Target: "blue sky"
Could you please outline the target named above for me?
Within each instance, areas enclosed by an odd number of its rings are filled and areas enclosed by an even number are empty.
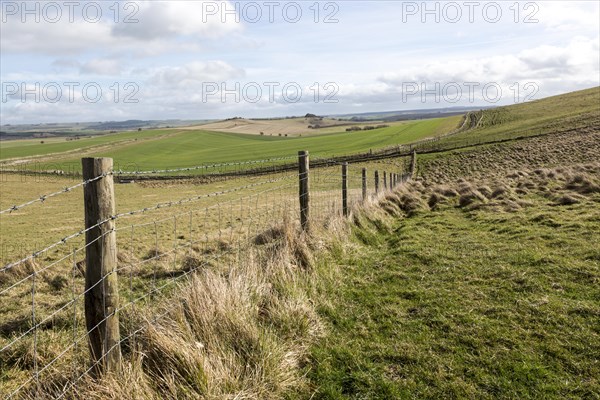
[[[2,97],[0,116],[2,124],[149,119],[210,119],[236,116],[253,117],[346,113],[462,106],[476,106],[510,104],[600,85],[599,10],[598,1],[474,2],[419,1],[413,2],[391,1],[274,1],[240,2],[208,1],[84,1],[68,7],[65,2],[27,2],[28,14],[23,8],[24,3],[2,0],[0,29]],[[134,11],[133,20],[126,24],[125,17]],[[263,16],[253,21],[257,9]],[[99,6],[102,18],[96,18]]]

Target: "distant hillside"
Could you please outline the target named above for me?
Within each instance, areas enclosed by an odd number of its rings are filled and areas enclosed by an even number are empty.
[[[308,114],[303,117],[298,117],[259,119],[254,119],[234,118],[202,125],[200,126],[191,126],[183,129],[203,129],[218,132],[240,133],[247,134],[271,136],[298,136],[314,134],[339,132],[344,131],[346,127],[358,126],[362,128],[368,122],[341,120],[317,116],[313,114]],[[377,121],[368,121],[370,125]]]
[[[448,107],[446,108],[442,108],[419,110],[406,110],[378,112],[333,115],[329,117],[353,121],[399,121],[433,118],[444,116],[461,115],[471,111],[478,111],[482,109],[492,108],[490,107]]]
[[[449,136],[440,141],[443,145],[450,147],[469,141],[476,142],[505,140],[523,137],[582,130],[600,129],[600,86],[589,89],[583,90],[546,98],[526,103],[483,110],[476,113],[478,122],[474,128],[455,135]]]
[[[130,130],[145,129],[173,128],[191,125],[198,125],[209,121],[203,120],[128,120],[126,121],[82,122],[70,123],[51,123],[29,124],[5,124],[0,126],[0,140],[10,140],[36,138],[87,136],[91,136]]]

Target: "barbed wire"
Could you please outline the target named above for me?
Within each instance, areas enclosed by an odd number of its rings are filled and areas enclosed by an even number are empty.
[[[132,337],[138,334],[148,327],[151,323],[155,323],[162,318],[171,312],[180,305],[177,301],[168,305],[164,311],[150,320],[146,320],[145,324],[122,338],[110,348],[97,360],[74,380],[69,382],[69,386],[64,388],[63,392],[57,399],[61,399],[76,383],[96,367],[108,355],[118,346]],[[163,288],[173,284],[176,281],[188,276],[188,275],[209,264],[209,261],[213,261],[232,253],[231,249],[209,259],[210,260],[201,264],[195,268],[185,272],[181,275],[171,279],[161,286],[154,289],[118,308],[108,315],[93,328],[91,330],[80,336],[79,341],[84,340],[90,332],[97,328],[102,323],[114,314],[123,310],[146,298],[156,292],[160,292]]]
[[[61,194],[67,193],[79,187],[81,187],[113,174],[111,170],[110,172],[104,173],[94,178],[89,179],[72,186],[63,188],[62,190],[51,193],[46,195],[42,195],[36,199],[27,202],[19,205],[14,205],[7,209],[0,211],[0,215],[6,213],[11,213],[18,210],[38,202],[42,203],[46,200]]]
[[[50,245],[43,249],[36,251],[29,255],[19,260],[0,268],[0,273],[5,272],[25,262],[36,258],[40,255],[54,248],[66,243],[71,240],[77,237],[81,236],[87,232],[100,226],[105,223],[112,219],[107,219],[85,229],[83,229],[64,238]]]
[[[145,213],[149,211],[167,208],[175,206],[194,202],[202,199],[216,197],[256,187],[262,186],[267,184],[281,182],[291,178],[287,175],[285,178],[273,179],[238,187],[230,189],[226,189],[221,191],[189,197],[173,202],[167,202],[159,203],[153,206],[147,207],[117,214],[106,220],[115,220],[121,218]]]
[[[56,260],[39,270],[35,270],[35,266],[33,272],[21,279],[14,283],[10,286],[0,291],[0,296],[27,280],[48,270],[71,256],[71,254],[67,254],[67,255],[57,260]],[[96,238],[91,241],[84,246],[76,250],[81,251],[110,233],[114,231],[112,230],[103,233]],[[45,251],[42,251],[38,253],[39,255]],[[1,273],[6,271],[0,271]]]
[[[36,251],[29,255],[19,260],[0,268],[0,273],[5,272],[27,261],[35,258],[39,255],[61,245],[65,244],[69,241],[84,234],[89,231],[98,227],[112,220],[116,220],[123,217],[136,215],[163,208],[167,208],[197,201],[205,198],[216,197],[267,184],[283,181],[290,178],[290,175],[283,178],[268,180],[234,188],[178,200],[174,202],[169,202],[159,203],[153,206],[147,207],[140,209],[116,214],[87,228],[72,234],[52,244],[41,250]]]
[[[146,223],[129,225],[122,228],[113,227],[110,231],[102,233],[99,237],[39,270],[34,267],[34,272],[0,292],[1,295],[33,277],[31,292],[32,299],[31,306],[32,326],[3,347],[0,351],[5,351],[34,332],[34,358],[35,366],[31,376],[7,397],[11,398],[32,382],[39,384],[39,377],[72,349],[76,350],[79,343],[86,339],[89,334],[117,312],[133,307],[155,293],[162,293],[164,289],[210,263],[213,260],[221,259],[234,251],[234,237],[237,242],[237,251],[241,252],[242,246],[252,246],[250,230],[265,228],[279,218],[298,211],[297,207],[290,210],[289,204],[298,194],[292,195],[286,191],[295,185],[290,183],[267,188],[263,190],[243,196],[223,200],[209,206],[169,215],[159,220]],[[73,342],[60,352],[56,357],[39,369],[37,363],[37,333],[46,323],[54,318],[60,313],[72,308],[74,321],[77,319],[76,304],[89,292],[104,282],[108,274],[104,276],[92,286],[76,294],[73,277],[73,292],[70,300],[56,304],[52,310],[42,309],[41,317],[37,316],[35,299],[36,289],[36,276],[71,257],[73,258],[73,275],[77,266],[75,262],[77,252],[81,252],[90,245],[110,233],[125,229],[131,230],[131,238],[130,247],[131,259],[110,273],[118,274],[129,269],[133,275],[134,268],[145,275],[139,275],[144,279],[153,278],[150,289],[145,282],[140,288],[147,289],[141,294],[133,294],[132,275],[130,277],[130,295],[127,303],[120,305],[95,326],[78,336],[76,331],[80,331],[74,322],[73,328]],[[192,203],[202,199],[217,197],[270,184],[297,178],[300,174],[289,173],[284,176],[223,190],[160,203],[147,207],[116,214],[90,227],[72,234],[55,243],[20,260],[1,268],[0,272],[4,272],[15,266],[65,243],[109,221],[145,213],[151,211]],[[321,218],[328,216],[326,212],[340,214],[341,197],[339,193],[342,176],[337,167],[343,162],[331,164],[332,171],[323,169],[311,176],[311,181],[325,185],[317,185],[314,208]],[[156,243],[158,244],[157,225],[173,219],[173,245],[171,249],[156,253],[148,259],[134,257],[133,245],[135,228],[151,225],[155,226]],[[151,321],[156,321],[169,313],[172,308],[177,306],[178,302],[169,303],[167,310],[150,320],[145,319],[147,323],[131,332],[112,347],[80,374],[74,363],[73,378],[68,380],[62,388],[62,392],[58,398],[64,397],[80,380],[100,363],[115,348],[146,328]],[[360,203],[360,190],[362,183],[362,165],[353,163],[348,165],[346,180],[350,207]],[[219,221],[212,231],[205,230],[199,241],[194,239],[192,223],[195,212],[205,213],[205,228],[209,210],[219,210]],[[178,236],[178,216],[190,214],[190,238],[184,241],[185,236]],[[384,186],[380,174],[380,193],[392,189],[392,175],[396,175],[400,183],[403,173],[389,172],[393,167],[395,171],[398,166],[392,163],[385,163],[391,167],[387,171],[388,185]],[[165,275],[161,272],[160,285],[156,285],[156,267],[162,268],[173,263],[173,272],[179,275]],[[181,253],[185,257],[195,256],[198,252],[203,255],[199,262],[188,268],[186,264],[182,264]],[[214,251],[207,244],[216,245],[217,254],[210,257],[201,250],[203,246],[191,248],[200,243],[206,243],[206,250]],[[149,268],[138,269],[139,267],[153,261],[157,261],[166,258],[165,264],[155,263],[153,276],[148,275],[152,272]],[[244,199],[251,199],[256,196],[256,207],[248,203],[248,210],[254,210],[245,217]],[[270,192],[277,192],[272,196],[266,196],[270,200],[259,208],[259,197]],[[150,171],[150,173],[189,171],[190,168]],[[240,201],[239,219],[235,217],[233,205]],[[72,189],[104,177],[100,176],[91,180],[77,184]],[[229,241],[226,247],[219,247],[222,239],[227,243],[227,237]],[[220,166],[241,165],[241,163],[227,163]],[[272,160],[282,160],[295,158],[287,157]],[[226,218],[221,219],[223,210]],[[208,168],[212,166],[203,166],[197,168]],[[162,278],[171,276],[168,280]],[[256,218],[257,225],[253,225]],[[274,240],[283,240],[281,237]],[[229,259],[230,264],[235,262]],[[110,172],[115,175],[120,173]]]
[[[127,270],[135,268],[148,263],[152,261],[158,261],[165,258],[170,255],[177,252],[180,248],[186,247],[192,245],[203,243],[205,241],[199,240],[190,241],[185,244],[181,246],[176,246],[167,251],[160,252],[153,256],[149,258],[141,260],[135,263],[131,263],[127,264],[122,267],[118,268],[114,271],[116,273]],[[262,212],[255,215],[255,217],[259,217],[269,214],[266,210]],[[243,220],[239,225],[237,226],[243,226]],[[126,228],[131,229],[133,225]],[[233,229],[233,225],[229,228]]]
[[[141,295],[117,308],[107,315],[93,327],[87,330],[77,338],[60,353],[39,370],[35,371],[34,374],[8,395],[7,399],[12,398],[30,383],[35,380],[39,379],[40,375],[47,370],[79,343],[87,338],[90,333],[96,329],[110,317],[132,306],[155,293],[159,293],[165,288],[188,276],[199,269],[208,265],[212,262],[232,253],[232,247],[216,255],[210,256],[197,266],[186,271],[180,275],[167,280],[162,285],[157,286]],[[115,348],[135,335],[146,329],[147,323],[145,325],[135,330],[125,337],[121,339],[107,351],[87,369],[76,378],[70,381],[64,388],[62,393],[57,399],[61,398],[81,379],[85,376],[101,362]],[[10,347],[33,331],[35,331],[56,314],[66,309],[77,301],[95,287],[104,282],[106,275],[92,286],[73,298],[53,313],[45,318],[27,331],[0,350],[3,351]],[[151,320],[146,322],[155,322],[169,313],[174,308],[179,304],[173,302],[165,311]],[[119,270],[130,268],[132,266],[126,266]],[[178,246],[169,252],[177,251]],[[111,273],[117,273],[116,270]]]
[[[0,353],[10,347],[27,335],[42,326],[48,321],[60,312],[76,302],[101,283],[103,282],[107,275],[101,279],[78,295],[74,297],[52,313],[34,325],[28,330],[12,341],[0,349]],[[115,269],[111,274],[147,263],[151,261],[158,260],[170,254],[175,253],[179,250],[180,246],[178,246],[166,252],[162,252],[148,259],[146,259],[134,264],[129,264],[123,267]],[[72,253],[69,254],[59,260],[58,260],[41,270],[36,271],[25,278],[0,292],[0,296],[34,275],[38,275],[55,265],[67,259],[72,257]],[[82,247],[74,251],[75,253],[83,250],[97,241],[112,231],[109,231]],[[197,245],[200,241],[189,242]],[[258,216],[264,215],[265,213],[258,213]],[[126,227],[130,230],[134,225]]]
[[[165,173],[190,171],[197,170],[233,166],[257,164],[280,161],[290,160],[296,157],[280,157],[268,159],[226,163],[169,169],[142,171],[125,171],[121,170],[117,171],[112,171],[102,174],[97,177],[84,181],[72,186],[66,187],[58,191],[48,194],[42,195],[37,198],[18,205],[14,205],[9,208],[0,211],[0,214],[11,213],[38,202],[42,203],[46,200],[61,194],[67,193],[79,187],[81,187],[110,175],[119,176],[131,174],[136,175],[145,175]]]
[[[214,169],[224,167],[238,166],[243,165],[262,164],[272,162],[283,161],[295,159],[296,157],[288,156],[286,157],[282,157],[258,160],[253,160],[234,162],[205,165],[166,169],[158,169],[143,171],[126,171],[120,170],[115,172],[116,176],[125,175],[146,175],[179,172],[186,172],[205,169]]]
[[[217,203],[213,205],[207,207],[203,207],[202,210],[206,210],[216,208],[224,204],[228,204],[228,203],[251,198],[258,194],[263,194],[275,190],[285,188],[290,188],[294,185],[281,185],[273,188],[266,189],[262,191],[245,196],[240,197],[222,202]],[[122,228],[116,228],[116,231],[120,231],[124,229],[131,229],[131,227],[135,227],[135,228],[147,226],[162,222],[167,221],[171,219],[175,216],[187,215],[190,211],[186,211],[181,213],[171,215],[160,220],[153,221],[139,224],[132,225],[128,225]],[[128,216],[132,214],[129,213],[124,213]],[[157,209],[153,207],[148,210]],[[278,183],[276,182],[269,182],[272,183]],[[282,179],[282,181],[286,179]],[[258,187],[259,185],[255,186]]]

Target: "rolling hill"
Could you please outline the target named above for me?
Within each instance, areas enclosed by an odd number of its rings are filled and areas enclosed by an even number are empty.
[[[440,137],[435,146],[447,149],[525,137],[586,129],[600,124],[600,87],[589,89],[516,105],[484,110],[471,114],[475,126],[447,136],[461,124],[461,116],[394,123],[389,127],[365,131],[345,132],[344,127],[331,126],[339,121],[323,120],[324,129],[311,129],[310,135],[302,134],[311,118],[295,118],[275,120],[251,120],[235,119],[198,127],[127,132],[69,141],[63,139],[27,140],[0,142],[0,161],[3,167],[35,163],[35,168],[76,172],[80,170],[79,159],[83,156],[101,156],[114,157],[116,165],[147,169],[183,167],[222,162],[257,160],[268,158],[293,157],[298,150],[308,150],[315,157],[329,157],[376,150],[396,145],[415,143],[425,139]]]
[[[298,150],[309,150],[314,156],[325,157],[361,152],[393,145],[411,143],[425,138],[439,136],[456,128],[461,122],[461,116],[406,122],[383,128],[366,131],[322,133],[299,137],[271,136],[252,135],[237,133],[177,129],[130,132],[74,141],[49,141],[43,144],[38,141],[16,141],[1,143],[0,156],[5,165],[25,162],[36,162],[37,168],[59,169],[71,171],[79,170],[79,159],[83,156],[103,156],[115,158],[115,165],[134,165],[145,169],[183,167],[222,162],[256,160],[268,158],[295,156]]]
[[[297,172],[261,176],[244,176],[232,180],[147,182],[116,185],[117,211],[129,216],[117,220],[117,258],[123,299],[141,299],[134,308],[121,310],[124,368],[121,376],[81,380],[70,398],[127,398],[133,390],[138,398],[219,398],[228,397],[310,399],[373,398],[595,398],[600,391],[598,368],[599,273],[600,135],[597,106],[598,88],[527,104],[482,112],[472,129],[441,138],[437,143],[462,144],[471,140],[478,145],[418,155],[415,179],[376,194],[371,184],[374,170],[400,172],[406,158],[351,164],[351,192],[360,199],[361,168],[369,170],[369,199],[353,203],[349,219],[341,217],[340,165],[311,171],[312,231],[299,232]],[[65,378],[88,365],[86,345],[68,352],[77,331],[83,339],[83,307],[65,308],[85,279],[78,271],[84,253],[72,244],[46,251],[34,262],[1,273],[0,290],[8,289],[0,302],[0,345],[11,343],[0,355],[0,394],[24,387],[24,398],[55,397],[64,389]],[[105,154],[158,166],[198,162],[198,153],[207,159],[295,154],[297,143],[315,153],[364,151],[365,146],[416,141],[456,126],[456,118],[407,123],[379,130],[289,138],[202,131],[171,130],[112,135],[112,139],[86,147],[68,142],[57,143],[54,154],[44,153],[38,144],[13,148],[46,159],[76,163],[82,154]],[[81,188],[2,215],[4,262],[81,229],[84,201]],[[2,209],[73,184],[73,177],[4,175]],[[216,196],[231,188],[265,180],[271,186]],[[37,318],[53,318],[31,336],[32,298]],[[38,365],[50,365],[37,384],[28,384]],[[178,203],[176,199],[210,194],[202,203]],[[18,286],[27,276],[38,276],[32,285]],[[168,287],[154,297],[154,287]]]

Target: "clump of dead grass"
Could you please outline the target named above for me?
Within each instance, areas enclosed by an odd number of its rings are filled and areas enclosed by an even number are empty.
[[[466,207],[471,205],[476,202],[482,202],[482,203],[487,201],[486,197],[482,194],[475,188],[469,185],[463,185],[459,190],[460,196],[458,201],[459,207]]]
[[[180,286],[172,296],[157,305],[126,316],[128,322],[121,336],[127,336],[127,331],[144,327],[126,345],[123,369],[118,376],[107,375],[96,382],[86,376],[66,398],[119,399],[127,398],[152,399],[211,398],[278,399],[305,389],[308,384],[301,367],[306,363],[310,344],[323,334],[323,326],[309,295],[316,281],[312,270],[315,263],[313,241],[315,237],[322,237],[321,227],[315,227],[313,234],[300,233],[298,227],[285,220],[281,225],[260,233],[243,250],[244,258],[221,268],[198,268],[199,259],[192,255],[180,261],[182,270],[196,270],[190,280]],[[42,388],[42,395],[50,398],[61,391],[59,375],[50,378],[48,385]],[[331,220],[327,229],[333,237],[344,234],[346,222],[336,222]],[[27,353],[16,357],[30,363]],[[160,256],[159,252],[148,256]]]
[[[32,275],[39,267],[34,259],[29,259],[27,260],[7,269],[0,272],[0,284],[3,285],[7,283],[25,278]]]
[[[512,171],[503,177],[495,176],[490,179],[475,179],[459,178],[454,181],[437,184],[424,180],[410,183],[379,199],[379,206],[389,214],[395,216],[399,215],[396,204],[405,216],[409,216],[416,211],[425,209],[436,210],[445,205],[450,206],[454,205],[469,211],[485,208],[489,208],[499,211],[515,212],[524,207],[528,207],[533,204],[527,196],[541,195],[549,200],[552,205],[571,205],[583,201],[586,197],[600,192],[600,164],[595,163],[552,168],[539,168],[534,170]]]
[[[600,193],[600,185],[597,178],[595,178],[591,175],[584,173],[578,173],[573,176],[569,178],[564,186],[565,189],[573,191],[582,194]]]

